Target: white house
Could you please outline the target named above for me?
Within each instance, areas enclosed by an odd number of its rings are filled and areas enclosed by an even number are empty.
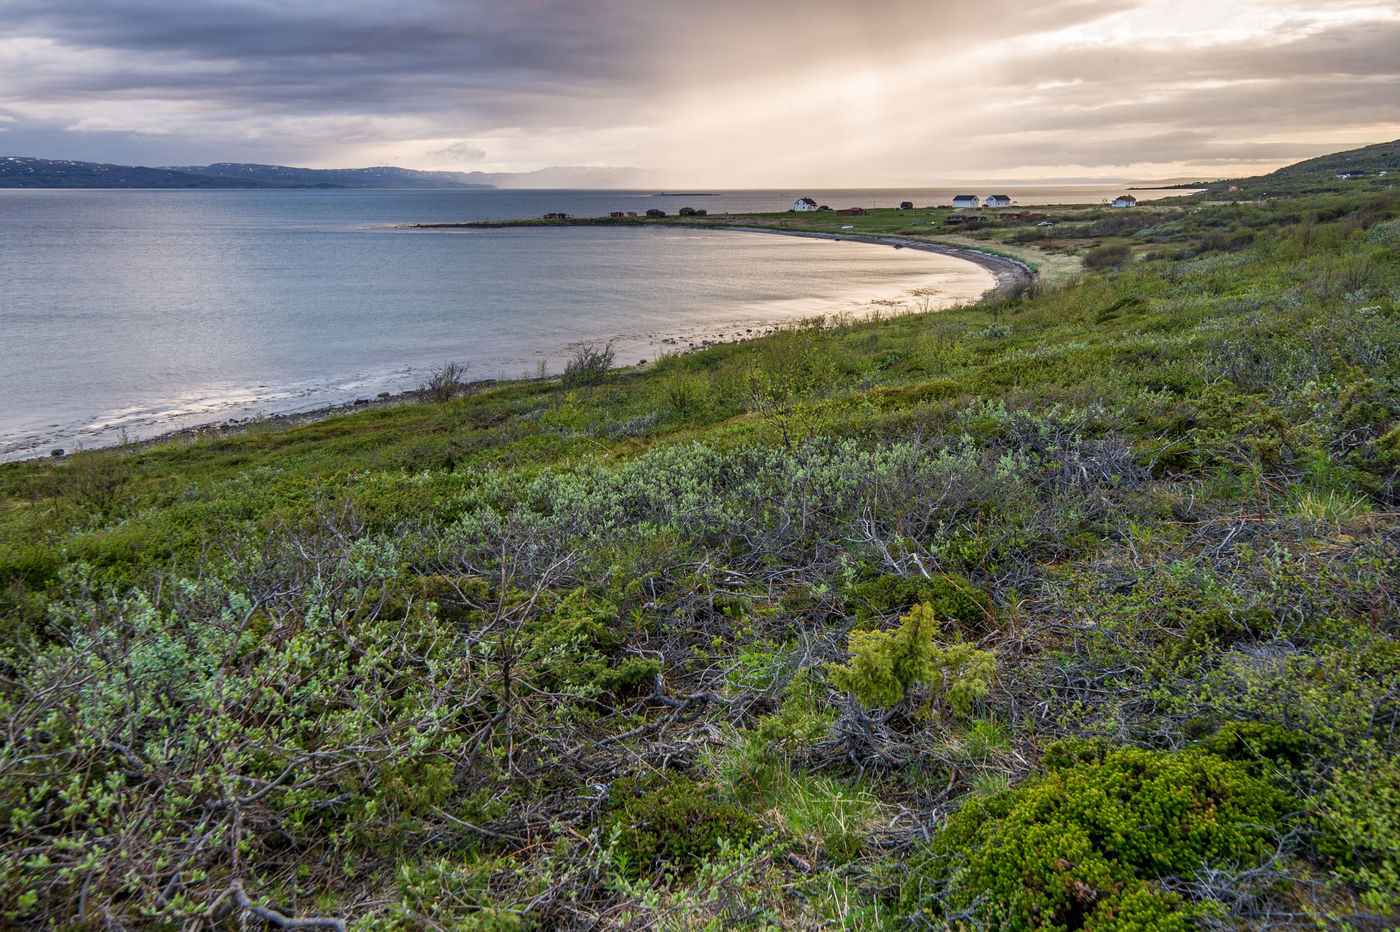
[[[974,195],[958,195],[953,198],[953,206],[955,209],[964,208],[976,208],[980,206],[980,200],[978,196]]]
[[[795,202],[792,208],[793,211],[817,211],[818,205],[816,201],[809,197],[802,197]]]
[[[995,194],[989,196],[986,200],[985,207],[1004,207],[1011,206],[1012,202],[1011,198],[1007,195],[1001,194]]]
[[[1136,198],[1129,194],[1125,194],[1118,197],[1112,202],[1112,206],[1122,208],[1137,206],[1138,202]]]

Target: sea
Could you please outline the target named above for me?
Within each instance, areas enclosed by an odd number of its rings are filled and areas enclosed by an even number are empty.
[[[712,230],[606,227],[415,229],[412,224],[521,219],[558,211],[578,217],[691,206],[717,213],[785,210],[804,194],[836,207],[949,203],[952,189],[710,192],[485,190],[80,190],[0,190],[0,462],[139,440],[190,427],[300,412],[411,390],[446,361],[465,364],[468,379],[516,378],[558,372],[579,347],[612,344],[619,364],[630,364],[818,316],[887,314],[944,307],[973,300],[993,284],[990,273],[960,259],[869,244]],[[1100,203],[1123,189],[1081,186],[1001,191],[1021,203]]]

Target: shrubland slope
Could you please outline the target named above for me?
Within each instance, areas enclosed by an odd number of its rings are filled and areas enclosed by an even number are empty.
[[[1131,212],[1061,210],[1055,229],[989,225],[985,239],[1083,261],[1084,272],[973,307],[869,321],[823,320],[621,372],[586,372],[321,422],[0,467],[0,876],[0,917],[13,928],[250,928],[291,917],[354,929],[930,928],[1111,929],[1393,927],[1400,904],[1400,229],[1400,197],[1384,193],[1238,205],[1163,205]],[[911,223],[890,211],[869,225]]]

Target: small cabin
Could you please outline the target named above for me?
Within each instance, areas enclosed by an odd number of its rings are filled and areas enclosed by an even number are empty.
[[[615,219],[621,219],[625,218],[626,214],[622,211],[612,211],[610,214],[610,218]]]
[[[978,196],[974,195],[958,195],[954,197],[952,205],[954,209],[971,208],[976,208],[980,206],[980,200]]]
[[[866,211],[862,208],[858,207],[851,207],[853,208],[842,209],[837,211],[837,214],[843,216],[858,216],[865,215]]]
[[[678,215],[683,217],[694,216],[696,215],[696,211],[694,208],[687,206],[679,208]]]
[[[793,211],[813,211],[818,209],[818,205],[816,201],[809,197],[802,197],[795,202],[792,208]]]
[[[1011,206],[1012,202],[1011,198],[1007,195],[1003,194],[996,194],[988,196],[984,205],[987,207],[1006,207]]]
[[[914,206],[912,201],[902,201],[899,206],[899,210],[912,210]]]
[[[1112,203],[1113,207],[1121,208],[1134,207],[1138,205],[1138,200],[1132,195],[1126,194],[1118,197]]]
[[[667,217],[665,211],[655,208],[651,208],[646,211],[646,217],[656,219]]]
[[[542,219],[549,220],[565,220],[570,219],[570,215],[563,212],[550,212],[543,215]]]

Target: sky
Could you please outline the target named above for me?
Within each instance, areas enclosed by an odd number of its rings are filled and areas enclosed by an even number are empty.
[[[392,165],[429,170],[527,172],[554,166],[589,166],[617,185],[745,188],[935,186],[963,181],[1106,181],[1231,177],[1265,172],[1299,159],[1400,137],[1400,0],[1276,0],[601,0],[0,0],[0,154],[149,165],[194,165],[226,160],[334,168]]]

